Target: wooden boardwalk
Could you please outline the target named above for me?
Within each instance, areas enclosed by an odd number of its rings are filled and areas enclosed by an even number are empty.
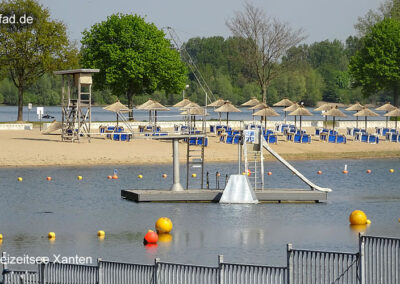
[[[223,190],[192,189],[182,191],[156,190],[149,189],[147,190],[121,190],[121,197],[131,201],[140,202],[218,202],[222,195]],[[327,200],[327,193],[313,190],[303,189],[268,189],[264,190],[255,190],[259,202],[319,202]]]

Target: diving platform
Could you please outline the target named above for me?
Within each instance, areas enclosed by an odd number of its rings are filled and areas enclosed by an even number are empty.
[[[129,201],[142,202],[213,202],[218,203],[222,195],[223,190],[193,189],[179,191],[163,190],[157,190],[149,189],[147,190],[121,190],[121,197]],[[259,202],[295,203],[310,202],[316,202],[314,203],[322,202],[327,200],[327,192],[307,189],[266,189],[262,190],[256,190],[255,192]]]

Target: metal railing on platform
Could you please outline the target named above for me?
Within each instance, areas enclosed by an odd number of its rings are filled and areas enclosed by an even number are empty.
[[[396,238],[365,236],[359,235],[359,252],[353,253],[305,250],[293,249],[290,243],[287,248],[287,267],[278,267],[259,265],[224,263],[222,254],[218,258],[218,266],[207,266],[162,262],[157,258],[153,265],[133,264],[98,260],[97,266],[55,263],[39,263],[37,271],[10,271],[5,264],[3,270],[3,284],[99,284],[227,284],[293,284],[302,283],[313,284],[326,283],[333,284],[400,283],[400,239]]]

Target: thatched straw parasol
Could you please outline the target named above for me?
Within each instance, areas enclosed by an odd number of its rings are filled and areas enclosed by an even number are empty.
[[[322,115],[324,115],[323,113],[332,109],[332,105],[328,103],[324,103],[326,104],[323,104],[317,108],[313,109],[316,111],[321,111],[322,113]],[[324,124],[324,128],[328,127],[327,126],[327,116],[325,116]]]
[[[136,109],[145,109],[145,106],[146,108],[149,104],[150,105],[155,102],[155,101],[151,99],[147,99],[149,100],[144,103],[140,105],[136,106]]]
[[[253,97],[250,100],[242,104],[241,105],[241,106],[248,107],[252,107],[260,103],[260,102],[257,98]]]
[[[253,120],[253,124],[254,122],[254,116],[255,110],[263,109],[264,108],[269,107],[266,103],[260,102],[259,103],[249,108],[250,109],[252,110]]]
[[[395,124],[395,128],[397,131],[397,120],[399,116],[400,118],[400,110],[399,108],[395,108],[395,109],[385,114],[384,116],[389,117],[396,117]]]
[[[160,111],[167,111],[171,110],[169,109],[160,103],[155,101],[152,102],[154,103],[147,105],[149,106],[146,106],[142,109],[149,110],[149,112],[154,111],[154,126],[156,130],[157,124],[157,112]]]
[[[199,106],[198,104],[194,102],[191,102],[185,106],[181,107],[181,110],[185,110],[193,108],[200,108],[200,104]]]
[[[118,99],[118,101],[114,103],[103,108],[105,110],[110,111],[116,113],[117,123],[117,128],[119,124],[119,113],[129,113],[130,111],[130,110],[127,106],[123,105]]]
[[[222,106],[214,110],[216,112],[226,112],[227,114],[227,125],[228,127],[229,119],[229,113],[232,112],[241,112],[240,110],[233,105],[232,104],[230,101],[226,101]]]
[[[261,103],[258,104],[249,108],[249,109],[254,110],[258,110],[266,108],[268,108],[270,107],[266,104],[261,102]]]
[[[208,105],[208,107],[218,107],[222,106],[225,102],[225,100],[221,99],[219,99],[215,101]]]
[[[289,114],[289,115],[294,116],[300,115],[300,131],[302,128],[302,116],[312,116],[312,113],[306,109],[303,105],[300,105],[298,108],[290,113]]]
[[[283,109],[283,110],[285,113],[285,124],[286,122],[286,112],[292,112],[301,106],[297,103],[295,103],[291,105]],[[295,116],[295,125],[297,128],[297,116]]]
[[[181,114],[187,116],[191,116],[194,123],[193,126],[196,127],[196,115],[200,115],[204,116],[205,114],[205,109],[204,109],[201,107],[198,107],[194,108],[189,108],[180,113]]]
[[[335,107],[324,113],[322,114],[326,117],[325,118],[328,116],[333,116],[333,131],[335,127],[335,117],[346,117],[346,116],[343,112],[339,110],[337,106],[335,106]]]
[[[221,107],[223,104],[224,106],[225,100],[221,99],[219,99],[208,105],[210,107]],[[221,113],[219,113],[219,120],[221,126]]]
[[[279,115],[276,111],[269,107],[266,107],[254,113],[253,116],[261,116],[262,119],[264,119],[264,127],[266,130],[267,118],[269,116],[279,116]]]
[[[387,103],[375,109],[375,110],[382,111],[386,111],[386,114],[391,111],[395,110],[397,108],[389,103],[391,102],[387,102]],[[386,128],[388,128],[388,116],[386,116]]]
[[[186,106],[186,105],[191,103],[191,102],[190,100],[185,98],[184,100],[183,98],[183,100],[179,102],[172,106],[174,107],[178,107],[180,108]]]
[[[363,106],[358,102],[357,102],[344,110],[349,111],[355,111],[357,112],[363,109],[365,107]],[[358,129],[358,115],[356,118],[356,126]]]
[[[284,107],[286,108],[294,104],[295,103],[290,100],[286,98],[283,99],[278,102],[272,105],[275,107]],[[287,113],[288,112],[284,110],[284,123],[286,123]]]
[[[376,113],[366,107],[362,107],[364,108],[358,112],[353,115],[357,117],[361,116],[365,116],[365,129],[367,132],[367,117],[376,117],[380,115]]]

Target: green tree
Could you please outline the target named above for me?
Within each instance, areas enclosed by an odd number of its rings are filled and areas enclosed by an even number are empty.
[[[49,11],[34,0],[10,0],[0,2],[0,11],[4,17],[10,17],[15,14],[16,24],[4,24],[0,25],[0,68],[6,70],[18,90],[18,113],[17,120],[23,120],[22,112],[24,97],[24,91],[38,79],[47,72],[60,68],[72,66],[76,66],[77,62],[77,51],[70,43],[67,36],[65,25],[61,22],[51,19]],[[32,17],[33,23],[29,24],[20,22],[19,18],[24,15]]]
[[[171,48],[171,43],[165,37],[164,32],[158,29],[154,24],[146,23],[143,17],[136,15],[115,14],[108,17],[106,21],[93,25],[90,30],[83,31],[82,48],[82,63],[85,67],[94,68],[99,68],[100,72],[94,75],[95,84],[98,89],[110,88],[117,96],[126,96],[129,108],[133,108],[133,97],[144,93],[151,94],[157,90],[163,90],[167,93],[181,92],[186,84],[186,68],[177,51]]]
[[[387,18],[373,27],[370,33],[365,36],[362,49],[351,59],[350,70],[354,80],[354,86],[361,86],[364,94],[369,95],[373,94],[381,90],[390,89],[393,91],[393,103],[397,106],[399,105],[400,65],[400,22],[393,19]]]

